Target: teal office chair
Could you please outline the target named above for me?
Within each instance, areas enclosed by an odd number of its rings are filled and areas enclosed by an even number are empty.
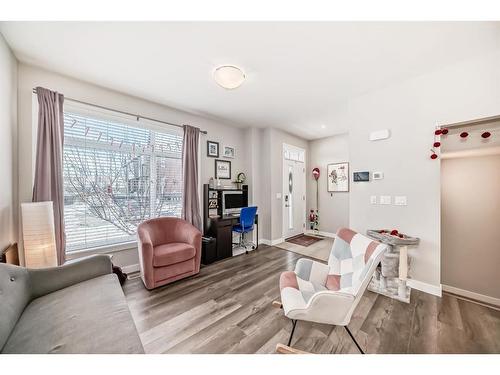
[[[240,216],[239,224],[233,226],[232,231],[239,233],[239,242],[235,244],[239,246],[245,248],[247,254],[248,253],[247,246],[251,245],[252,249],[255,249],[255,246],[253,244],[249,243],[245,240],[245,234],[249,232],[253,231],[254,227],[255,218],[257,211],[257,206],[253,206],[249,207],[245,207],[241,209]]]

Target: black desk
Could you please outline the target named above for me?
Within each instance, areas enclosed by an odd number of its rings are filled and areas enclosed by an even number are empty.
[[[213,217],[208,219],[207,224],[207,228],[205,228],[205,235],[216,238],[217,256],[217,261],[232,256],[232,230],[233,226],[239,223],[239,215],[225,215],[220,217]],[[255,250],[258,249],[258,213],[255,217],[256,231],[256,246]]]

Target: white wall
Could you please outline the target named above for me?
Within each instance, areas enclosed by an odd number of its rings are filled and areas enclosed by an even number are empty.
[[[327,188],[327,165],[332,163],[349,162],[349,137],[347,133],[321,139],[310,141],[308,145],[309,151],[308,167],[306,175],[307,181],[307,210],[313,209],[317,209],[316,194],[317,185],[318,183],[319,210],[320,222],[319,231],[334,234],[340,227],[349,227],[349,192],[328,193]],[[312,169],[316,167],[320,168],[320,176],[317,182],[312,175]],[[352,186],[352,179],[349,185]]]
[[[412,252],[415,257],[412,273],[414,279],[429,284],[434,291],[440,289],[440,160],[429,159],[435,126],[500,114],[500,53],[497,49],[487,56],[473,57],[443,69],[438,70],[360,97],[350,102],[348,110],[336,120],[349,125],[349,139],[351,170],[381,171],[385,173],[385,179],[367,184],[351,184],[350,203],[350,226],[358,231],[364,232],[370,228],[398,228],[405,233],[420,237],[421,243],[418,249]],[[383,206],[370,204],[370,195],[407,195],[408,206]],[[389,128],[392,133],[391,138],[385,141],[369,142],[368,137],[370,131]]]
[[[300,147],[306,150],[306,160],[307,158],[307,149],[308,145],[307,141],[277,129],[276,128],[250,128],[246,130],[245,139],[248,145],[246,156],[247,162],[247,176],[249,179],[251,202],[258,206],[259,224],[259,238],[264,240],[268,243],[279,241],[283,236],[282,232],[283,200],[276,197],[278,193],[282,194],[283,185],[282,181],[283,175],[283,158],[282,153],[283,147],[283,143]]]
[[[442,254],[441,258],[442,284],[448,286],[494,298],[500,301],[500,273],[498,269],[500,262],[500,154],[494,155],[447,159],[442,161],[441,170],[442,179],[441,196]]]
[[[259,223],[262,228],[258,231],[262,234],[262,238],[270,241],[272,240],[271,227],[272,222],[271,209],[272,198],[271,195],[271,182],[272,170],[270,161],[271,159],[271,138],[272,128],[267,128],[260,130],[259,134],[260,152],[257,160],[258,164],[257,173],[254,179],[256,187],[259,186],[258,206],[259,218]]]
[[[500,53],[497,49],[486,56],[477,56],[436,71],[430,72],[351,100],[335,120],[349,128],[350,170],[383,171],[385,179],[364,184],[352,184],[349,196],[349,226],[363,233],[370,228],[395,227],[406,233],[420,237],[421,243],[418,249],[411,252],[415,257],[412,273],[413,278],[436,289],[440,288],[441,281],[440,268],[440,160],[429,160],[429,149],[433,140],[433,132],[436,125],[450,123],[500,114]],[[204,140],[224,140],[236,147],[237,155],[245,155],[245,131],[126,95],[21,64],[19,68],[19,201],[27,201],[31,196],[31,187],[33,163],[33,129],[31,109],[32,88],[38,85],[62,92],[71,97],[178,123],[189,123],[208,130],[209,134]],[[309,142],[275,129],[267,129],[257,132],[261,142],[258,168],[254,169],[253,180],[262,184],[258,199],[260,213],[265,213],[262,220],[263,237],[272,240],[282,237],[282,201],[275,198],[282,189],[282,158],[281,151],[283,142],[307,149]],[[370,195],[407,195],[408,206],[390,206],[370,205]],[[389,128],[393,134],[389,140],[376,142],[368,142],[369,131]],[[213,173],[213,158],[202,161],[202,178],[205,182]],[[233,161],[233,174],[241,170],[245,171],[247,160],[243,157]],[[204,141],[201,153],[206,156]]]
[[[19,197],[20,203],[31,200],[34,162],[34,147],[36,139],[36,125],[33,121],[32,110],[34,97],[32,93],[32,88],[40,86],[63,93],[65,96],[115,109],[134,113],[170,122],[181,124],[191,124],[209,132],[201,137],[201,183],[207,183],[209,178],[214,176],[214,158],[207,158],[206,153],[206,140],[220,141],[221,151],[224,144],[234,146],[236,150],[236,159],[230,159],[232,163],[232,179],[240,171],[246,171],[245,146],[244,129],[233,126],[191,114],[124,94],[25,64],[19,64]],[[114,261],[120,265],[136,264],[138,260],[136,250],[130,250],[115,253]]]
[[[191,116],[193,123],[196,126],[208,131],[208,135],[201,135],[201,145],[200,149],[201,157],[200,176],[202,183],[208,183],[210,178],[215,176],[215,160],[218,159],[226,160],[231,162],[231,180],[221,180],[222,185],[231,185],[230,182],[235,180],[238,173],[243,172],[247,175],[247,161],[246,154],[247,145],[245,141],[245,129],[210,121],[200,117]],[[214,141],[219,143],[219,158],[207,157],[207,140]],[[224,145],[235,147],[235,158],[226,158],[222,157],[223,149]],[[246,180],[245,184],[250,182]]]
[[[17,228],[16,217],[17,213],[15,209],[17,200],[17,172],[16,168],[17,158],[17,152],[16,148],[17,142],[17,62],[0,33],[0,175],[2,178],[2,182],[0,190],[0,252],[17,240]]]

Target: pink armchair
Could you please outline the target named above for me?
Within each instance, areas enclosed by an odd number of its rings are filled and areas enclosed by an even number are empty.
[[[152,289],[175,281],[199,273],[201,256],[201,232],[191,224],[182,219],[170,217],[162,217],[143,222],[138,227],[138,245],[141,277],[146,288]]]

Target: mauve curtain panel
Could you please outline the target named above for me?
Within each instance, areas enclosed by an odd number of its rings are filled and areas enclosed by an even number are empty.
[[[199,169],[198,165],[199,139],[200,129],[188,125],[184,125],[183,150],[183,201],[182,218],[193,225],[201,231],[202,229],[198,188],[198,175]]]
[[[33,191],[33,202],[52,201],[54,214],[55,234],[58,264],[60,265],[65,262],[65,249],[66,241],[64,221],[63,163],[63,151],[64,129],[63,109],[64,95],[40,87],[36,87],[39,108],[38,113],[38,131],[36,155],[35,170],[35,177]]]

